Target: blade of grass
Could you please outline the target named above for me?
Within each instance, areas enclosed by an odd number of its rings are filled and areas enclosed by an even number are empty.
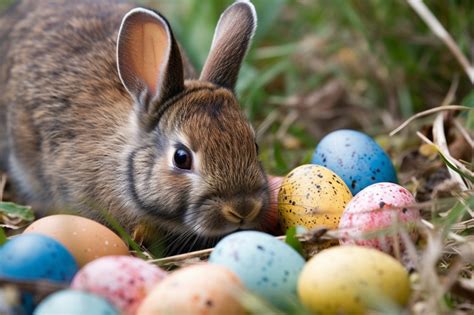
[[[274,157],[276,164],[277,169],[280,171],[287,170],[288,168],[288,166],[284,158],[283,159],[282,147],[280,143],[281,142],[275,142],[273,146],[274,152]]]
[[[393,136],[397,133],[403,129],[409,124],[415,120],[421,117],[425,116],[442,111],[453,110],[464,110],[473,111],[473,108],[467,107],[468,106],[453,105],[449,105],[447,106],[442,106],[434,108],[418,113],[414,115],[408,119],[398,127],[392,131],[391,131],[389,135]]]
[[[470,64],[470,63],[461,50],[455,41],[429,9],[422,0],[407,0],[408,3],[428,26],[435,35],[439,37],[450,50],[456,58],[463,68],[468,76],[472,84],[474,84],[474,66]]]
[[[0,246],[7,242],[7,238],[5,233],[3,229],[3,228],[0,227]]]
[[[452,169],[452,164],[456,164],[456,160],[450,154],[446,137],[444,127],[444,116],[442,113],[438,113],[434,121],[432,130],[434,143],[437,145],[440,154],[443,161],[449,160],[450,163],[446,164],[450,173],[451,177],[458,182],[462,190],[467,190],[468,188],[466,184],[464,183],[462,174],[460,174],[457,168]]]
[[[285,242],[286,243],[298,252],[300,255],[304,256],[304,253],[303,248],[301,243],[297,237],[297,228],[293,226],[294,227],[289,228],[286,233]]]
[[[143,251],[141,248],[132,238],[119,223],[111,214],[106,211],[101,211],[101,212],[105,219],[110,225],[127,243],[136,253],[139,257],[146,260],[148,257]]]
[[[450,231],[451,226],[459,222],[463,216],[467,213],[467,207],[463,203],[459,202],[450,210],[448,215],[443,219],[443,226],[445,227],[445,231],[446,233]]]
[[[34,216],[33,211],[32,211],[30,206],[24,206],[11,202],[4,202],[0,201],[0,213],[6,214],[7,215],[11,217],[19,218],[25,221],[29,222],[34,220]]]
[[[474,176],[470,175],[468,172],[468,170],[464,171],[454,165],[455,164],[441,152],[440,148],[427,138],[421,133],[417,131],[417,134],[422,140],[428,144],[432,145],[436,151],[437,151],[441,158],[445,163],[448,167],[463,177],[467,179],[472,183],[474,183]]]

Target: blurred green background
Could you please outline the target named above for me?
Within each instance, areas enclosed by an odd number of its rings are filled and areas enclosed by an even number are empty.
[[[295,166],[308,161],[317,142],[329,131],[340,128],[352,128],[362,130],[373,136],[386,134],[403,120],[422,110],[440,105],[453,81],[459,80],[454,103],[474,106],[473,87],[457,61],[446,47],[430,30],[405,1],[399,0],[254,0],[258,16],[257,33],[241,71],[237,91],[243,108],[257,130],[261,151],[261,157],[267,170],[274,174],[284,174]],[[157,9],[168,18],[177,37],[184,47],[196,68],[200,69],[207,55],[219,14],[233,1],[211,0],[152,0],[139,2]],[[474,59],[474,0],[434,0],[424,2],[448,31],[468,58]],[[13,1],[0,0],[0,9]]]

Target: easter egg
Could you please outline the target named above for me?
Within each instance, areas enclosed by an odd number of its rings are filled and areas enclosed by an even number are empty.
[[[217,244],[214,250],[210,255],[209,262],[225,266],[237,275],[246,288],[266,299],[277,307],[285,308],[296,300],[296,284],[298,276],[304,264],[304,260],[295,250],[285,243],[265,233],[253,231],[243,231],[228,235]]]
[[[353,130],[348,130],[342,129],[330,133],[323,138],[317,146],[312,158],[312,163],[324,166],[330,169],[341,177],[354,195],[364,188],[374,183],[381,182],[397,182],[397,176],[393,165],[390,159],[381,147],[370,137],[364,133]]]
[[[370,310],[377,310],[381,313],[392,309],[394,305],[400,307],[404,306],[408,301],[410,294],[410,286],[408,273],[398,261],[386,254],[374,249],[350,245],[346,246],[339,246],[324,250],[309,260],[300,275],[298,282],[298,293],[301,301],[311,312],[322,315],[329,314],[368,314]]]
[[[127,245],[116,234],[106,227],[92,220],[83,217],[72,215],[65,215],[61,214],[44,217],[32,223],[23,233],[37,233],[49,236],[61,242],[74,256],[80,267],[91,261],[100,257],[111,255],[127,255],[129,254]]]
[[[48,281],[69,283],[77,271],[77,265],[75,259],[62,244],[51,238],[43,235],[30,233],[17,236],[11,239],[0,248],[0,277],[10,278],[20,280],[48,280]]]
[[[415,204],[415,199],[409,191],[400,185],[392,183],[377,183],[367,187],[358,193],[348,204],[342,216],[339,226],[342,233],[341,244],[354,244],[373,247],[388,253],[393,253],[394,240],[398,238],[398,227],[403,226],[414,241],[418,235],[407,225],[415,222],[420,219],[420,214],[418,209],[409,207]]]
[[[342,179],[330,170],[324,167],[316,165],[309,164],[300,166],[291,171],[284,179],[279,192],[278,199],[278,206],[281,225],[285,230],[293,226],[302,226],[309,229],[318,226],[324,226],[330,228],[336,228],[339,223],[340,217],[346,205],[352,197],[352,195]]]
[[[145,299],[139,308],[137,314],[142,315],[169,314],[188,314],[211,315],[230,314],[228,315],[246,314],[238,299],[238,295],[242,292],[243,288],[238,278],[230,271],[222,266],[210,264],[198,264],[187,267],[185,267],[174,272],[160,282]]]
[[[155,285],[163,279],[167,273],[156,266],[149,263],[139,258],[124,256],[106,256],[93,261],[84,266],[75,276],[71,285],[72,288],[93,293],[106,299],[119,310],[124,314],[135,314],[138,307],[142,301]]]
[[[66,290],[59,291],[50,295],[40,303],[33,313],[33,315],[53,315],[57,314],[66,315],[119,315],[119,312],[115,308],[102,298],[87,292],[68,289]]]

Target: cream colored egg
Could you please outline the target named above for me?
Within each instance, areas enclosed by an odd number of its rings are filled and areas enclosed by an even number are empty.
[[[369,310],[375,309],[383,312],[396,307],[403,307],[408,301],[410,294],[410,286],[408,274],[404,267],[392,257],[375,249],[349,245],[334,247],[323,251],[309,260],[301,272],[298,282],[298,294],[302,303],[310,310],[316,314],[367,314]]]
[[[44,217],[32,223],[23,233],[37,233],[49,236],[55,239],[64,245],[72,254],[80,267],[100,257],[112,255],[129,255],[128,248],[124,241],[107,227],[92,220],[83,217],[72,215],[65,215],[61,214]]]
[[[336,228],[338,224],[343,211],[347,204],[352,199],[352,194],[342,179],[329,169],[318,165],[309,164],[297,167],[285,177],[281,186],[278,197],[278,206],[280,221],[285,230],[290,227],[299,225],[309,229],[318,226],[325,226],[329,228]]]
[[[204,315],[218,315],[223,314],[230,315],[245,314],[245,311],[238,301],[239,293],[242,293],[243,288],[237,276],[229,270],[222,266],[211,264],[199,264],[183,268],[174,272],[159,283],[145,299],[138,310],[137,315],[176,314],[184,314],[191,315],[195,314]]]

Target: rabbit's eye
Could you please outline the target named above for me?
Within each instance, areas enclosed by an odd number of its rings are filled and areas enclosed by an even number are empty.
[[[175,166],[181,169],[190,170],[192,165],[192,157],[190,152],[186,149],[182,148],[179,148],[175,151],[174,156],[174,162]]]

